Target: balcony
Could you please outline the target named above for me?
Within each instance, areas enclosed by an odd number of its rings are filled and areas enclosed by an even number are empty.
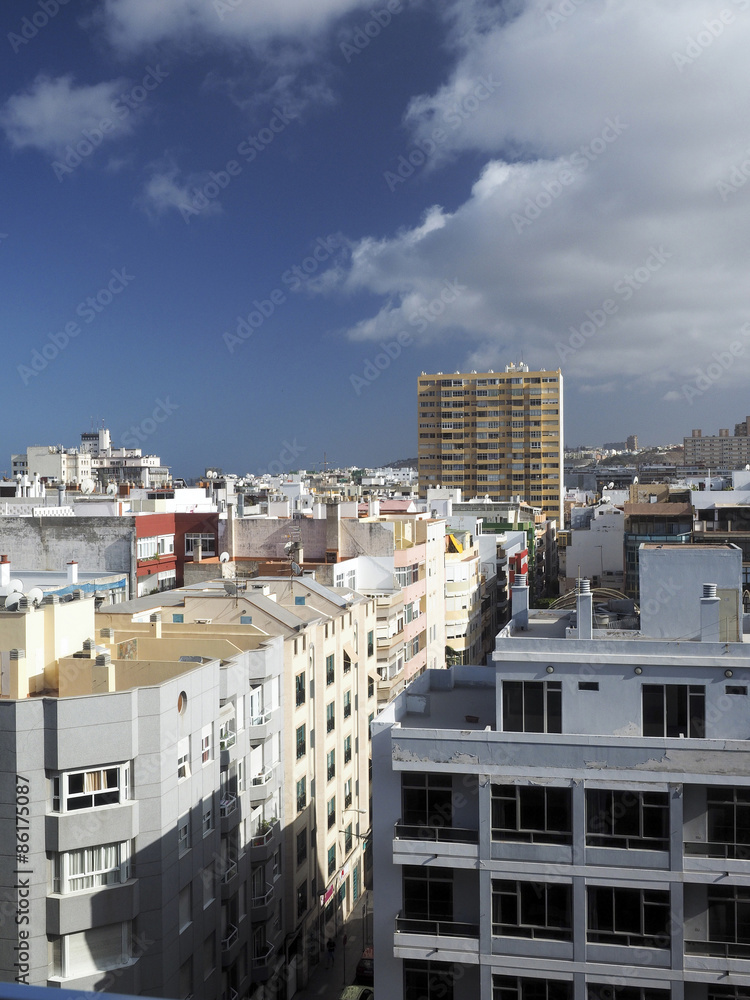
[[[736,942],[696,941],[685,940],[685,955],[698,955],[726,960],[731,959],[750,959],[750,943]]]
[[[248,720],[247,725],[248,738],[251,743],[255,743],[263,741],[270,735],[274,713],[270,711],[268,711]]]
[[[437,950],[446,958],[442,960],[451,960],[455,955],[459,960],[468,961],[470,956],[479,955],[479,924],[445,920],[437,920],[404,918],[400,913],[395,920],[394,944],[396,957],[418,957],[427,959]]]
[[[250,917],[253,922],[265,922],[271,917],[275,895],[275,889],[273,885],[266,884],[266,894],[252,897],[250,905]]]
[[[238,1000],[239,994],[237,990],[231,987],[223,991],[222,996],[222,1000]]]
[[[236,796],[230,795],[225,795],[220,802],[220,828],[222,834],[227,834],[238,825],[241,815]]]
[[[226,929],[225,934],[221,941],[221,948],[222,952],[226,952],[231,949],[238,939],[239,931],[235,925],[229,924]]]
[[[254,775],[248,789],[248,796],[251,803],[259,803],[265,801],[276,789],[278,782],[276,775],[276,764],[268,766],[264,766],[261,771]]]
[[[394,855],[403,854],[423,856],[427,857],[436,854],[441,856],[474,858],[478,856],[479,835],[478,830],[457,827],[422,824],[406,824],[399,820],[394,826]]]
[[[258,829],[251,839],[249,847],[250,861],[254,864],[268,860],[277,848],[279,842],[280,824],[275,818],[269,821],[265,829]]]
[[[271,963],[274,951],[274,944],[268,943],[262,948],[258,948],[254,951],[252,961],[253,978],[258,981],[264,981],[268,979],[272,973]]]
[[[221,733],[219,742],[221,751],[227,751],[236,744],[236,733],[231,731]]]
[[[223,885],[227,885],[237,876],[238,870],[237,862],[233,860],[221,862],[221,867],[223,867],[223,872],[220,880]]]

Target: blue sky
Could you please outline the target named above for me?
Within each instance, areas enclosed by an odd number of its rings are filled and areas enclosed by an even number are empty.
[[[473,0],[274,0],[5,0],[0,9],[0,169],[3,182],[0,233],[5,408],[0,444],[6,456],[33,443],[77,444],[80,432],[103,419],[118,445],[136,440],[188,478],[211,464],[240,474],[263,470],[292,450],[291,465],[375,463],[416,454],[415,381],[420,371],[496,368],[522,357],[533,367],[562,368],[566,378],[566,441],[596,443],[637,433],[643,441],[677,441],[694,426],[712,433],[745,417],[750,340],[747,252],[750,139],[746,110],[750,0],[533,0],[503,3]]]

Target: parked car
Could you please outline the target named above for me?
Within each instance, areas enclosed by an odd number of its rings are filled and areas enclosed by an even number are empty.
[[[374,993],[372,988],[368,986],[351,985],[345,988],[340,995],[339,1000],[374,1000]]]
[[[373,948],[368,946],[364,951],[356,966],[355,981],[355,985],[367,985],[372,986],[374,983],[374,961]]]

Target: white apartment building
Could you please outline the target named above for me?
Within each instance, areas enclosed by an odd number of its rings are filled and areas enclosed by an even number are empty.
[[[750,996],[750,711],[750,664],[743,639],[740,591],[741,552],[732,545],[681,547],[644,546],[641,551],[641,628],[595,628],[588,581],[582,581],[575,612],[529,611],[525,579],[513,588],[514,617],[497,637],[494,666],[431,671],[416,679],[375,721],[373,739],[376,994],[396,1000],[734,1000]]]

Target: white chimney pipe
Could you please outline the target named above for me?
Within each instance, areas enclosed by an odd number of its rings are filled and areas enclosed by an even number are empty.
[[[8,586],[10,582],[10,570],[11,566],[9,557],[5,554],[0,555],[0,586]]]
[[[577,627],[579,639],[593,639],[593,622],[592,618],[593,606],[593,596],[590,590],[590,581],[585,578],[580,580],[577,595]]]
[[[717,584],[703,583],[703,594],[700,600],[700,641],[705,642],[720,642],[720,599],[717,595]]]
[[[78,583],[78,565],[77,561],[73,560],[67,563],[67,582],[69,585]]]

